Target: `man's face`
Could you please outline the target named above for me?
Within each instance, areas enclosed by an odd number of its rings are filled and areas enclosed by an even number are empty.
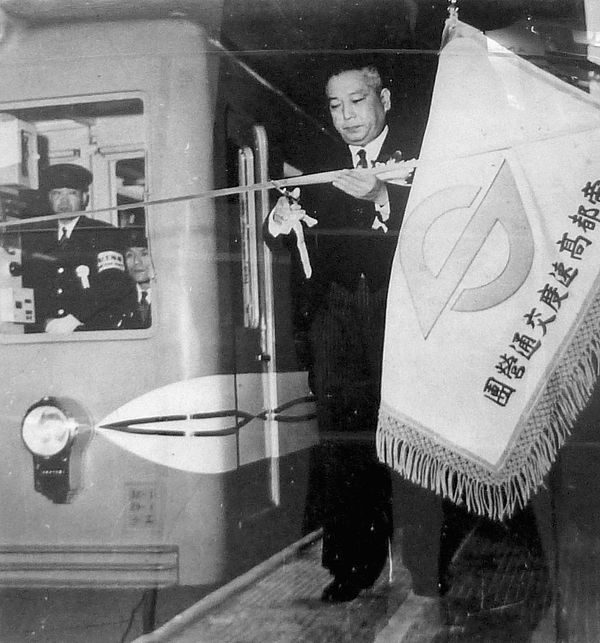
[[[364,146],[378,136],[384,128],[386,119],[386,112],[390,109],[391,103],[389,91],[385,88],[379,93],[367,83],[364,73],[359,70],[350,70],[331,77],[328,82],[326,90],[330,112],[334,126],[346,144]]]
[[[125,256],[126,266],[131,277],[138,283],[142,283],[150,281],[152,274],[152,264],[150,255],[148,249],[144,247],[131,247],[127,249]]]
[[[51,189],[48,194],[48,199],[53,212],[58,214],[65,212],[76,212],[84,209],[87,201],[87,194],[83,190],[64,187]]]

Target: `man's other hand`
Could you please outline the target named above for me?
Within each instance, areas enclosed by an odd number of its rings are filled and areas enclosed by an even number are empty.
[[[332,182],[333,186],[350,195],[356,198],[369,201],[381,205],[386,204],[388,200],[387,189],[384,182],[380,181],[375,175],[366,173],[360,170],[343,170],[338,173]]]

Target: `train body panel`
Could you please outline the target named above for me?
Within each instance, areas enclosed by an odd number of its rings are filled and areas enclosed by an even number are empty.
[[[207,198],[182,198],[222,186],[231,174],[226,145],[252,148],[253,105],[264,90],[213,51],[201,27],[181,20],[148,20],[67,25],[15,30],[3,48],[0,69],[0,115],[5,121],[23,123],[37,131],[46,163],[76,162],[94,172],[90,205],[93,217],[126,228],[128,211],[114,208],[135,192],[153,261],[152,322],[149,328],[93,330],[56,337],[3,317],[0,323],[0,352],[5,380],[0,391],[1,480],[0,586],[151,586],[216,584],[301,535],[310,448],[315,442],[315,421],[305,373],[295,364],[287,298],[274,302],[270,254],[263,249],[260,228],[268,200],[264,193],[252,204],[257,323],[244,321],[248,305],[243,294],[248,272],[240,242],[240,218],[238,202],[219,203]],[[82,419],[73,434],[74,454],[51,469],[49,459],[27,451],[20,430],[29,409],[63,404]],[[12,293],[24,284],[8,267],[20,256],[19,225],[5,228],[0,246],[0,290]],[[228,133],[219,109],[233,105],[247,116],[246,132]],[[66,496],[53,495],[52,475],[71,486]],[[18,199],[31,191],[0,185],[0,190]],[[128,174],[138,170],[138,183],[128,183]],[[274,279],[286,282],[286,267]],[[2,221],[19,222],[4,211]]]

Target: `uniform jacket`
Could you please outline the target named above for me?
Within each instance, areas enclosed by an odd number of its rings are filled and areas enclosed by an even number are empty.
[[[135,287],[126,273],[124,263],[124,251],[120,239],[120,231],[107,223],[80,216],[69,238],[59,244],[56,221],[35,223],[25,228],[20,235],[23,254],[23,286],[34,289],[36,324],[27,327],[27,332],[43,332],[47,320],[72,314],[83,324],[80,330],[104,330],[116,327]]]

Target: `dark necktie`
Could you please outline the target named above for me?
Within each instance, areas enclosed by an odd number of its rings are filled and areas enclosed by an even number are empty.
[[[68,239],[67,230],[67,229],[64,225],[61,230],[61,235],[59,241],[59,245],[61,245]]]
[[[356,167],[359,168],[367,168],[368,166],[366,155],[366,150],[364,149],[359,149],[357,153],[358,159],[358,161]]]
[[[150,313],[150,304],[147,299],[148,292],[142,289],[141,294],[141,298],[138,305],[141,319],[143,325],[145,326],[149,325]]]

